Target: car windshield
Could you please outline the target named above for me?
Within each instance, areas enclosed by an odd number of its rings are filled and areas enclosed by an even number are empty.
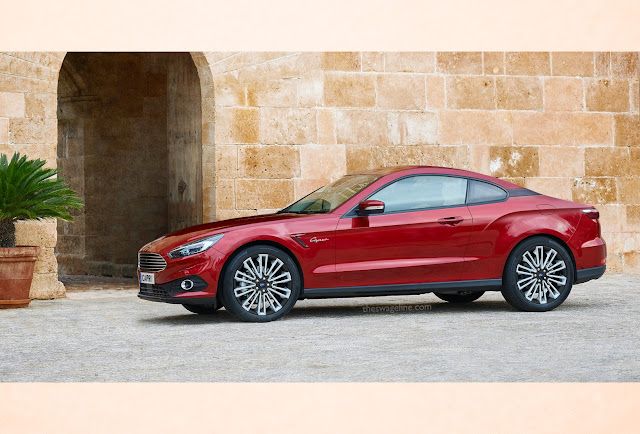
[[[315,191],[314,192],[283,209],[278,213],[291,213],[306,214],[327,213],[332,211],[344,203],[376,180],[381,177],[377,175],[363,174],[357,174],[355,175],[348,175]]]

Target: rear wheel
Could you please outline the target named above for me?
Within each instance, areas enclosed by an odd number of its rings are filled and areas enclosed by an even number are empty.
[[[557,241],[544,237],[533,237],[526,240],[514,249],[507,261],[504,272],[502,293],[507,302],[517,309],[528,311],[549,311],[563,303],[571,291],[574,280],[574,265],[571,257],[565,248]]]
[[[242,320],[252,322],[266,322],[276,320],[287,314],[294,306],[299,296],[301,288],[301,278],[296,265],[291,257],[279,249],[269,246],[252,246],[239,252],[230,260],[223,278],[223,285],[221,295],[224,306],[230,313]]]
[[[193,313],[207,315],[216,313],[220,309],[221,305],[201,305],[187,304],[183,304],[184,308]]]
[[[484,293],[484,291],[479,291],[475,292],[469,291],[460,291],[456,293],[439,293],[433,292],[437,297],[445,301],[453,303],[466,303],[474,301],[481,297]]]

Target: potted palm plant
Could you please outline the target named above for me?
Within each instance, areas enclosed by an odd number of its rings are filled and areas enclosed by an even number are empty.
[[[0,308],[25,307],[30,303],[29,294],[34,268],[40,249],[39,247],[16,247],[15,230],[15,222],[22,220],[38,220],[48,218],[55,218],[72,221],[73,217],[68,213],[72,209],[80,209],[83,203],[73,190],[69,189],[62,179],[56,177],[58,170],[42,168],[47,162],[40,160],[29,160],[17,153],[9,161],[6,155],[0,155]]]

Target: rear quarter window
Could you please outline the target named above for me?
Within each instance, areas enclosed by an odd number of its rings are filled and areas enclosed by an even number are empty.
[[[469,180],[469,189],[467,202],[469,204],[499,201],[506,199],[507,195],[506,191],[499,187],[485,182],[474,180]]]

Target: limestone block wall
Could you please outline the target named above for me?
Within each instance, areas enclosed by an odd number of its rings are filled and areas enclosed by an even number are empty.
[[[46,159],[47,167],[56,168],[57,123],[56,114],[56,95],[58,71],[65,53],[0,53],[0,153],[11,155],[16,151],[34,158]],[[22,222],[17,227],[16,239],[19,245],[35,245],[43,248],[35,267],[35,272],[31,292],[31,298],[47,298],[64,296],[64,286],[57,280],[57,263],[54,251],[57,240],[56,221],[46,222]]]
[[[609,244],[609,272],[640,273],[640,105],[638,53],[480,52],[456,53],[446,52],[402,53],[382,52],[222,53],[190,53],[198,71],[201,89],[203,221],[271,212],[346,173],[377,166],[401,164],[431,164],[465,168],[504,178],[540,192],[596,205],[601,212],[604,236]],[[0,152],[11,153],[18,150],[47,160],[55,166],[57,131],[56,107],[58,74],[65,53],[0,53]],[[47,249],[38,265],[32,295],[38,297],[54,296],[64,290],[57,283],[53,247],[56,241],[55,223],[22,223],[18,238],[25,244],[39,243]]]
[[[69,83],[59,82],[60,71],[66,53],[49,53],[1,52],[0,57],[0,153],[11,154],[20,152],[32,158],[46,159],[49,167],[55,167],[58,148],[58,120],[62,121],[60,156],[68,156],[69,149],[86,150],[85,128],[66,128],[67,117],[64,111],[57,117],[58,85],[64,91],[70,91]],[[136,80],[130,80],[131,90],[125,86],[112,86],[109,95],[97,95],[110,86],[98,86],[88,93],[85,106],[98,101],[112,101],[113,111],[127,112],[141,107],[126,107],[115,103],[119,98],[132,100],[137,98],[125,98],[140,93],[143,117],[149,120],[155,117],[163,118],[169,114],[170,133],[168,141],[185,143],[195,140],[211,145],[202,149],[203,154],[212,153],[212,139],[202,138],[193,126],[202,125],[206,117],[211,123],[213,103],[207,104],[210,108],[208,117],[202,116],[200,107],[193,103],[199,93],[183,86],[172,95],[172,83],[181,83],[192,79],[182,67],[179,73],[159,78],[157,69],[161,70],[166,66],[158,53],[155,61],[143,68],[146,81],[141,88],[136,88]],[[91,184],[89,191],[106,190],[127,193],[136,186],[124,179],[117,185],[110,185],[109,176],[116,177],[121,166],[133,164],[132,159],[120,158],[122,165],[112,164],[105,169],[104,161],[123,148],[127,149],[151,142],[167,147],[166,128],[155,129],[139,125],[124,129],[122,122],[111,122],[115,117],[126,118],[126,116],[108,116],[108,110],[99,109],[93,125],[103,133],[108,133],[110,128],[119,133],[112,141],[116,149],[103,149],[103,154],[87,167],[83,158],[63,159],[60,166],[62,173],[86,199],[85,173]],[[83,255],[92,241],[83,236],[84,214],[80,213],[73,224],[60,224],[60,230],[70,242],[60,244],[56,222],[19,222],[16,241],[21,245],[38,245],[44,249],[36,264],[31,298],[54,298],[64,296],[65,288],[58,280],[58,263],[55,255],[56,245],[66,255]],[[121,231],[105,241],[132,242],[134,256],[119,257],[99,249],[94,249],[94,257],[80,265],[68,261],[66,272],[90,272],[97,267],[102,272],[104,263],[112,274],[129,274],[130,264],[135,262],[135,250],[165,230],[159,230],[153,226],[166,220],[164,205],[155,218],[150,213],[139,235],[132,236]],[[212,102],[212,81],[205,57],[200,53],[190,53],[196,67],[202,99]],[[102,68],[102,74],[92,74],[88,87],[129,74],[134,78],[140,66],[132,62],[133,68]],[[169,110],[163,101],[153,101],[154,83],[168,89]],[[211,181],[206,196],[200,200],[211,211],[215,188]],[[107,200],[90,202],[94,210],[107,210],[113,215]],[[173,108],[189,103],[189,119],[185,118]],[[173,167],[168,170],[177,180],[183,167]],[[102,223],[105,228],[117,228],[119,222],[110,220]],[[201,205],[194,204],[197,219],[201,219]],[[157,162],[157,155],[147,149],[150,154],[146,160]],[[154,190],[166,190],[166,184],[153,185]],[[96,240],[101,236],[110,236],[99,231],[91,236]],[[193,180],[186,178],[187,188],[194,189]],[[81,85],[79,74],[71,80]],[[188,155],[180,161],[191,162],[192,156]],[[160,164],[155,171],[159,173],[165,169]],[[129,206],[136,207],[135,201],[129,200]],[[95,212],[95,218],[101,218],[100,212]],[[90,108],[87,118],[93,118]],[[128,218],[124,211],[120,218]],[[144,209],[153,208],[145,204]],[[130,135],[122,134],[125,129]],[[172,71],[178,69],[172,64]],[[169,196],[174,191],[170,187]],[[182,219],[191,217],[180,215]],[[213,172],[211,164],[208,169]]]
[[[211,66],[215,90],[216,218],[224,218],[270,212],[347,173],[378,166],[406,164],[442,165],[468,169],[503,178],[545,194],[596,205],[601,212],[604,236],[609,244],[609,271],[639,273],[640,269],[640,140],[638,53],[467,52],[409,53],[346,52],[342,53],[213,53],[205,55]]]

